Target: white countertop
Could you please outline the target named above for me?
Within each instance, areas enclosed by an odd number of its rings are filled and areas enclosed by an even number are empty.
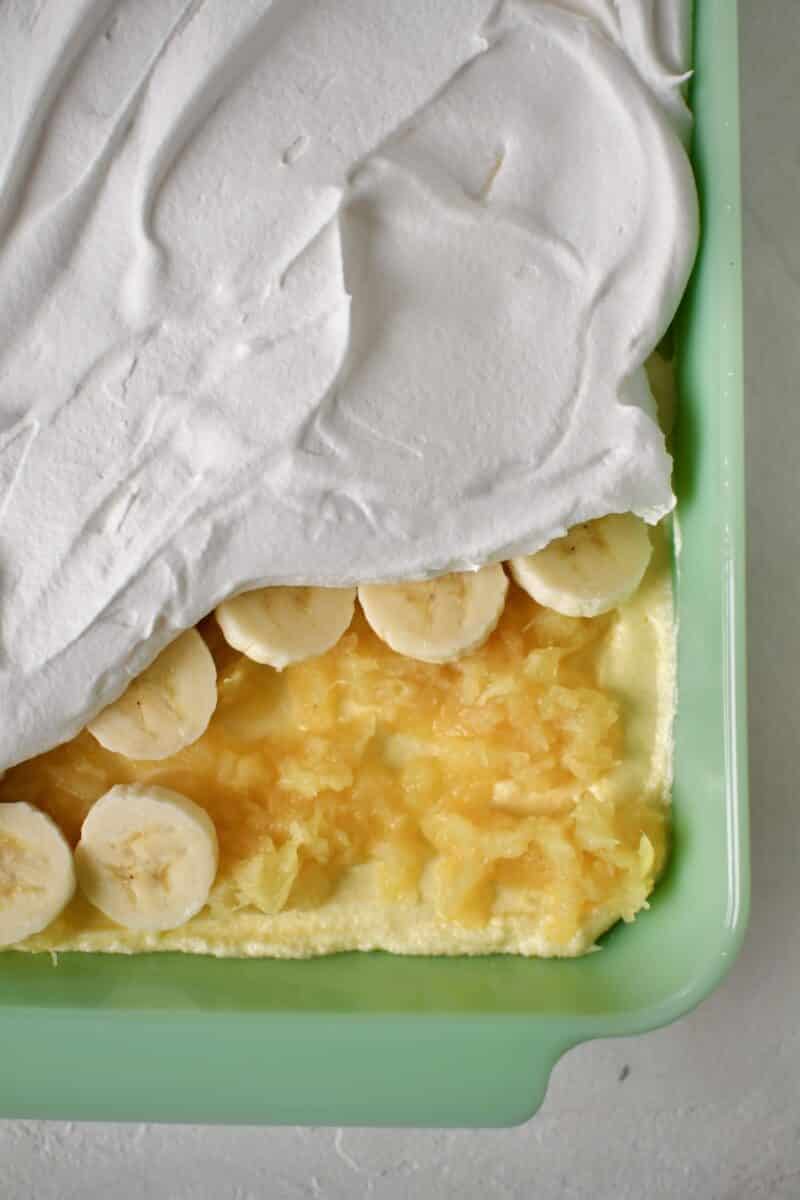
[[[264,1197],[335,1199],[344,1198],[532,1197],[555,1200],[792,1200],[800,1196],[800,800],[795,765],[800,759],[800,271],[800,0],[741,0],[746,282],[745,309],[750,562],[749,625],[753,904],[750,930],[742,955],[726,982],[699,1010],[670,1028],[644,1037],[579,1047],[557,1066],[545,1104],[531,1124],[510,1131],[434,1131],[200,1128],[0,1122],[0,1195],[6,1200],[254,1200]]]

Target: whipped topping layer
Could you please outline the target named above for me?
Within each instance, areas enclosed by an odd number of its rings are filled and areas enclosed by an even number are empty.
[[[687,0],[565,0],[560,4],[485,0],[240,0],[81,0],[20,4],[7,0],[0,13],[0,769],[73,736],[171,641],[228,595],[263,584],[342,584],[424,577],[536,550],[577,522],[630,509],[653,523],[673,507],[670,466],[642,365],[669,325],[691,269],[697,238],[696,192],[682,143],[689,121],[682,95],[688,52]]]

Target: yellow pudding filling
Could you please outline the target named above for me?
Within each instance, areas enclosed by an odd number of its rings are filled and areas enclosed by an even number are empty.
[[[78,893],[49,927],[19,944],[27,950],[182,950],[227,955],[302,956],[339,950],[380,948],[403,953],[506,953],[574,955],[591,947],[600,932],[644,908],[666,856],[674,678],[674,651],[669,560],[663,532],[657,529],[652,561],[636,595],[609,614],[588,618],[559,616],[512,583],[497,627],[482,647],[447,665],[421,662],[394,652],[372,632],[358,607],[346,633],[324,654],[279,671],[252,661],[226,643],[213,618],[199,628],[217,664],[218,703],[208,729],[194,744],[162,761],[135,761],[103,748],[87,730],[68,744],[10,770],[0,785],[0,801],[25,801],[51,816],[73,847],[92,805],[114,785],[140,782],[176,790],[204,809],[213,821],[219,844],[219,868],[205,908],[175,930],[142,933],[117,925]]]

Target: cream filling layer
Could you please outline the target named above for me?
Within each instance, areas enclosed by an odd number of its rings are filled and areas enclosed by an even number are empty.
[[[688,117],[681,96],[688,5],[677,0],[574,0],[566,2],[307,0],[85,0],[71,5],[1,6],[0,19],[0,769],[67,739],[123,690],[169,641],[232,593],[268,583],[338,584],[430,576],[537,549],[578,521],[629,509],[654,522],[673,507],[669,463],[642,365],[673,317],[692,265],[697,233],[696,193],[681,141]]]

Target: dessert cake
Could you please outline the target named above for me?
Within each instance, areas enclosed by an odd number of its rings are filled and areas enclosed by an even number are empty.
[[[0,9],[0,770],[0,944],[27,950],[187,950],[228,955],[300,955],[373,947],[408,953],[578,954],[645,905],[666,857],[675,657],[665,520],[674,505],[663,405],[671,401],[671,367],[657,352],[686,286],[697,243],[697,206],[685,144],[689,5],[682,0],[403,0],[248,0],[78,0]]]

